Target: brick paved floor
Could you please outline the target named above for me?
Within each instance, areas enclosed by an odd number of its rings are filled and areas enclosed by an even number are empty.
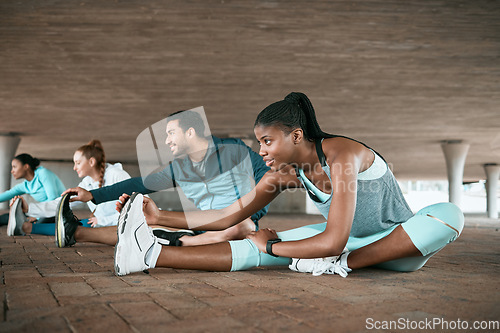
[[[70,248],[57,249],[51,236],[6,237],[6,227],[0,227],[1,293],[3,300],[0,304],[0,332],[155,332],[159,331],[180,332],[261,332],[296,331],[349,332],[366,331],[367,317],[379,321],[412,320],[414,325],[435,318],[451,321],[460,321],[500,320],[500,240],[499,223],[482,224],[467,219],[467,225],[460,239],[440,252],[420,271],[411,273],[399,273],[373,269],[364,269],[351,273],[345,280],[339,276],[318,276],[296,273],[285,268],[259,268],[242,272],[223,273],[161,269],[152,270],[149,275],[142,273],[121,277],[113,275],[113,247],[82,242]],[[266,217],[261,224],[281,230],[296,226],[321,221],[318,217],[276,215]]]

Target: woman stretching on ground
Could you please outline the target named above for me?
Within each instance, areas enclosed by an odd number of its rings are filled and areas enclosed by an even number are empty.
[[[29,194],[35,200],[39,202],[49,201],[59,197],[65,188],[61,180],[51,171],[40,165],[40,160],[28,154],[24,153],[16,156],[11,163],[12,168],[11,173],[15,179],[25,179],[25,181],[0,194],[0,202],[4,202],[24,194]],[[9,218],[9,214],[0,215],[0,225],[4,225],[8,224]],[[13,235],[14,230],[8,228],[7,235]]]
[[[382,157],[364,144],[348,138],[325,133],[320,128],[308,97],[301,93],[291,93],[284,100],[271,104],[258,115],[253,129],[260,144],[260,154],[271,169],[250,193],[232,205],[222,210],[200,212],[199,219],[206,221],[203,230],[215,230],[233,225],[268,204],[284,189],[304,187],[328,222],[276,233],[273,229],[263,229],[253,233],[244,240],[186,248],[162,247],[158,243],[146,223],[182,228],[188,227],[184,213],[159,211],[151,200],[135,194],[123,205],[118,227],[118,242],[115,249],[115,270],[118,276],[156,267],[226,271],[243,270],[258,266],[290,264],[290,269],[314,274],[335,273],[345,276],[353,269],[376,265],[382,268],[399,271],[414,271],[422,267],[428,259],[459,236],[463,228],[463,215],[458,207],[450,203],[441,203],[424,208],[414,215],[408,206],[391,171]],[[121,200],[126,201],[129,197],[124,195]]]

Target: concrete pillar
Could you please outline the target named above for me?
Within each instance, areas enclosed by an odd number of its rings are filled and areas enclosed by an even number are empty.
[[[464,167],[467,154],[470,145],[462,142],[462,140],[448,140],[442,142],[441,146],[446,160],[449,189],[449,202],[453,203],[460,207],[461,207],[463,176]]]
[[[498,217],[497,196],[498,182],[500,175],[500,165],[492,163],[493,164],[485,164],[484,167],[487,177],[486,187],[487,201],[487,213],[489,218],[495,219],[499,218]]]
[[[15,154],[20,141],[20,137],[14,134],[8,134],[0,135],[0,193],[1,193],[11,188],[11,162]],[[0,209],[8,209],[8,202],[0,203]]]

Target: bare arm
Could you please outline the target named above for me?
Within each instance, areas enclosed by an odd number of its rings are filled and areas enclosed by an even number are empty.
[[[157,224],[177,228],[188,228],[194,230],[223,230],[237,224],[269,204],[283,189],[300,186],[300,184],[294,173],[290,173],[288,169],[281,172],[276,172],[268,171],[262,178],[253,190],[226,208],[218,210],[212,210],[188,212],[179,212],[159,211],[145,216],[149,224]]]

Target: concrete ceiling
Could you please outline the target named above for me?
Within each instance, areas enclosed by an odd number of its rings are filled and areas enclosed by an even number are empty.
[[[485,179],[482,163],[500,163],[500,3],[496,1],[322,1],[138,1],[19,1],[0,1],[0,133],[20,133],[22,140],[17,153],[26,152],[43,159],[71,159],[74,149],[94,137],[102,140],[109,160],[136,162],[135,139],[142,130],[176,110],[204,106],[212,132],[221,136],[253,137],[252,123],[261,109],[292,91],[302,91],[311,98],[324,131],[350,136],[366,142],[385,156],[400,179],[446,179],[446,169],[439,141],[459,138],[471,144],[465,168],[465,180]]]

